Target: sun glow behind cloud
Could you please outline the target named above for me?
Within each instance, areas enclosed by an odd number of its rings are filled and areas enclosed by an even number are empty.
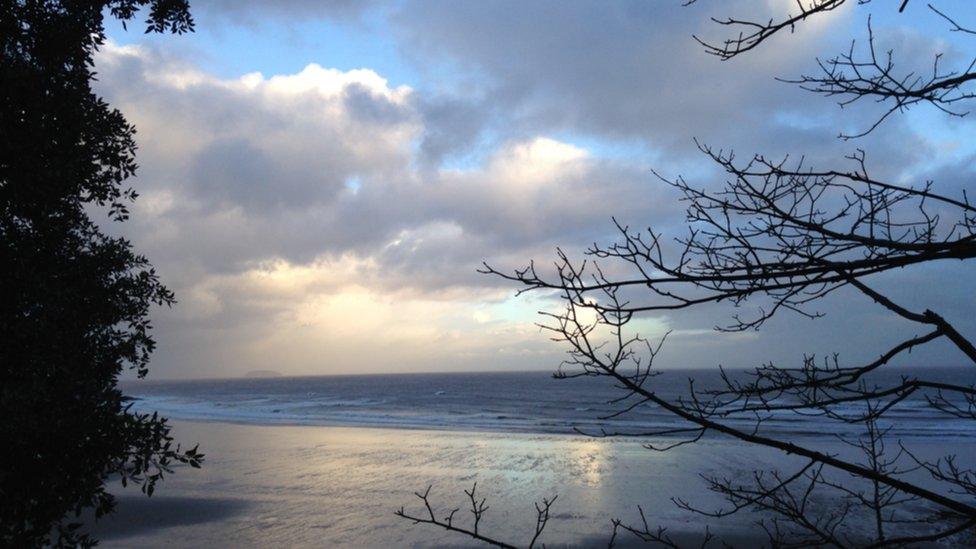
[[[466,297],[427,295],[369,288],[360,275],[372,267],[366,262],[347,257],[332,261],[320,261],[307,265],[295,265],[278,260],[232,276],[211,277],[184,292],[188,305],[174,313],[183,322],[212,325],[234,309],[247,308],[266,311],[264,318],[249,320],[258,323],[253,335],[223,350],[231,353],[215,352],[229,368],[221,369],[218,364],[210,364],[208,370],[228,374],[245,369],[257,369],[263,366],[286,372],[356,373],[423,370],[451,370],[465,364],[482,364],[486,359],[496,361],[500,369],[526,368],[551,357],[558,350],[541,339],[530,303],[516,302],[506,293],[490,290],[466,293]],[[235,331],[247,331],[249,327],[231,324]]]
[[[569,4],[553,19],[550,6],[534,2],[511,11],[476,3],[445,3],[428,9],[356,7],[337,13],[322,5],[265,18],[276,7],[241,5],[201,10],[197,35],[155,41],[116,32],[97,59],[100,92],[138,127],[140,170],[133,219],[121,229],[156,265],[181,303],[155,316],[160,347],[155,359],[160,377],[234,375],[254,368],[296,374],[555,367],[563,351],[533,324],[557,302],[545,293],[515,299],[513,286],[475,272],[483,260],[507,269],[535,258],[544,268],[556,245],[575,255],[591,242],[613,240],[612,215],[625,224],[681,234],[682,212],[676,196],[647,169],[714,184],[716,172],[698,156],[690,138],[774,155],[803,152],[811,162],[835,162],[851,149],[834,139],[840,120],[863,123],[872,113],[846,112],[770,78],[797,74],[812,62],[811,54],[837,46],[830,30],[860,22],[854,9],[836,10],[770,48],[735,63],[719,63],[705,55],[689,35],[714,32],[703,9],[627,2],[610,5]],[[719,354],[745,366],[776,351],[795,358],[796,336],[773,326],[763,335],[717,336],[711,329],[724,313],[643,317],[633,327],[650,340],[672,331],[666,365],[711,366]],[[926,135],[967,136],[971,128],[926,116],[895,120],[862,145],[892,174],[909,174],[919,166],[951,167],[969,154]],[[336,45],[343,57],[330,60],[328,40],[378,40],[375,28],[383,28],[382,46],[369,47],[367,59],[388,71],[350,62],[348,44]],[[289,32],[294,42],[265,44],[290,56],[279,61],[246,53]],[[324,22],[322,29],[289,20],[298,13]],[[233,60],[215,45],[240,46]],[[838,326],[858,324],[859,316],[841,316]],[[791,2],[770,0],[767,7],[776,11]],[[389,74],[412,75],[406,87]],[[313,34],[342,27],[336,36]]]
[[[270,368],[289,373],[334,373],[453,369],[470,365],[522,368],[553,364],[559,350],[540,336],[535,311],[546,307],[535,300],[514,300],[511,291],[483,283],[474,271],[484,256],[471,245],[505,226],[512,237],[530,236],[547,221],[546,202],[552,202],[548,216],[563,214],[559,189],[586,191],[585,178],[591,177],[598,163],[582,148],[541,136],[504,143],[477,168],[419,173],[410,158],[422,129],[409,87],[390,88],[385,80],[370,70],[339,71],[310,64],[298,74],[266,77],[253,73],[229,80],[212,77],[184,64],[170,62],[145,48],[108,44],[98,62],[107,79],[123,79],[118,99],[147,135],[141,178],[144,196],[135,207],[149,255],[170,259],[164,267],[182,302],[176,309],[159,313],[164,327],[187,339],[200,330],[215,343],[185,353],[162,342],[161,356],[197,364],[209,375],[228,375],[249,369]],[[234,103],[239,110],[196,115],[169,109],[202,96]],[[333,229],[344,222],[343,215],[362,215],[358,246],[334,238]],[[392,219],[384,201],[400,195],[422,212],[407,221]],[[214,160],[215,144],[229,141],[255,154],[221,159],[215,168],[199,169],[200,165]],[[240,179],[221,181],[221,172],[245,165]],[[314,165],[321,155],[343,157],[336,165]],[[305,221],[281,228],[278,216],[297,216]],[[459,257],[457,262],[438,265],[445,253]],[[146,90],[166,100],[146,101]],[[270,236],[262,223],[279,224]],[[262,155],[268,162],[246,166]],[[268,193],[254,204],[255,193]],[[465,281],[452,280],[460,270]],[[302,172],[281,165],[302,166]]]

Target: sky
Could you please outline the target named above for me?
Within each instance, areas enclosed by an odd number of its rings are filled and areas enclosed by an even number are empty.
[[[895,48],[899,69],[929,71],[934,54],[943,53],[943,63],[969,65],[972,44],[917,1],[900,16],[888,1],[848,6],[807,22],[749,54],[724,62],[706,54],[691,36],[721,40],[724,32],[709,17],[746,16],[760,20],[791,11],[793,0],[728,3],[702,0],[684,8],[679,0],[598,2],[324,1],[211,0],[193,8],[197,32],[181,36],[145,35],[138,24],[108,23],[109,41],[96,57],[97,91],[137,126],[139,174],[130,183],[140,194],[129,221],[113,228],[149,257],[179,303],[155,310],[153,378],[224,377],[261,369],[296,375],[447,371],[555,369],[566,351],[537,328],[538,312],[558,307],[551,295],[516,295],[511,283],[475,272],[483,260],[507,270],[534,260],[549,265],[557,245],[575,255],[592,243],[616,240],[611,216],[632,227],[650,227],[676,237],[684,231],[683,206],[651,170],[713,188],[724,180],[696,149],[693,139],[741,154],[805,156],[814,166],[849,169],[844,156],[862,148],[875,175],[905,183],[931,180],[952,192],[972,179],[976,144],[973,117],[953,118],[926,106],[892,118],[865,139],[842,141],[837,134],[870,126],[880,107],[867,103],[844,107],[775,79],[812,72],[816,56],[829,57],[864,39],[869,15],[880,46]],[[852,292],[839,292],[821,304],[822,320],[783,315],[756,332],[723,335],[712,330],[736,312],[726,305],[642,318],[639,325],[649,337],[672,333],[657,363],[666,368],[750,367],[767,361],[797,365],[804,354],[840,352],[844,361],[870,360],[917,329]],[[972,268],[945,264],[880,276],[874,282],[910,307],[935,309],[969,333],[976,331],[970,308]],[[961,356],[940,343],[905,359],[910,363],[955,364]],[[938,4],[966,21],[965,0]]]

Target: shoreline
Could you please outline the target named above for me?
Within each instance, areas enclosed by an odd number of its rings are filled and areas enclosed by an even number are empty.
[[[264,378],[199,382],[156,383],[133,388],[133,410],[184,421],[213,422],[240,425],[307,426],[393,429],[398,430],[528,434],[575,436],[581,432],[599,435],[604,428],[610,432],[639,433],[685,426],[679,418],[655,406],[640,406],[621,416],[620,391],[599,379],[555,380],[532,371],[515,374],[492,372],[445,376],[428,375],[344,376],[309,378]],[[931,407],[920,396],[903,402],[889,413],[893,436],[928,441],[976,439],[971,421],[953,420],[932,412]],[[855,437],[863,433],[859,425],[838,423],[781,411],[764,414],[763,430],[780,438],[819,440],[825,432]],[[683,372],[658,379],[659,390],[671,399],[683,398]],[[754,418],[745,416],[728,418],[729,425],[752,431]],[[721,378],[712,371],[712,377],[699,379],[701,387],[721,387]],[[838,407],[839,414],[862,413],[856,405]],[[888,374],[877,381],[884,384],[899,382]],[[948,370],[939,370],[943,378],[949,379]],[[970,373],[971,381],[976,384],[976,371]]]
[[[141,413],[156,413],[172,422],[196,424],[222,424],[263,428],[278,427],[344,429],[362,429],[396,431],[454,433],[463,435],[516,436],[572,437],[634,443],[645,440],[649,437],[637,435],[607,435],[595,434],[591,435],[581,432],[571,432],[512,429],[508,430],[488,427],[481,429],[468,426],[446,425],[426,425],[392,422],[382,423],[330,421],[321,419],[306,422],[283,420],[279,422],[274,422],[226,418],[206,418],[175,415],[159,410],[151,410],[133,409]],[[937,440],[942,441],[947,440],[956,443],[976,442],[968,433],[940,433],[914,434],[890,437],[899,440],[923,442]],[[775,436],[797,441],[822,442],[825,434],[812,428],[807,431],[784,431],[772,432]],[[708,431],[701,440],[709,441],[739,441],[734,436]],[[677,437],[661,436],[651,437],[663,440],[673,440]]]
[[[577,435],[467,432],[342,426],[262,425],[173,420],[175,439],[185,445],[198,443],[207,457],[202,470],[181,467],[157,486],[156,496],[147,499],[136,490],[111,490],[120,496],[118,514],[105,519],[92,530],[105,547],[235,547],[264,546],[319,547],[459,547],[478,546],[462,536],[413,524],[392,515],[401,505],[414,512],[423,510],[413,492],[432,486],[432,502],[439,513],[465,505],[464,491],[477,481],[479,497],[486,497],[491,508],[482,525],[483,533],[525,544],[535,521],[533,503],[544,497],[559,496],[543,541],[550,547],[607,546],[611,518],[638,521],[637,505],[644,507],[652,527],[663,526],[677,539],[692,539],[705,531],[703,517],[679,510],[669,499],[676,495],[708,509],[722,504],[700,481],[698,474],[741,475],[756,468],[792,469],[800,461],[767,449],[753,448],[734,440],[708,440],[662,453],[645,450],[639,441],[598,439]],[[763,533],[751,524],[759,516],[745,513],[722,521],[708,521],[711,532],[745,547],[766,541]],[[959,449],[959,455],[972,455],[973,444],[947,444],[941,450]],[[458,515],[465,524],[471,517]]]
[[[355,378],[428,376],[435,377],[446,375],[468,375],[473,376],[507,374],[544,375],[551,378],[556,368],[537,368],[468,370],[440,370],[397,372],[386,371],[347,373],[322,373],[288,374],[277,372],[273,375],[256,375],[240,374],[210,377],[167,377],[127,378],[121,381],[123,387],[158,384],[179,383],[242,381],[305,379],[336,378]],[[890,364],[887,371],[893,370],[897,373],[916,372],[920,369],[971,371],[971,366],[966,364],[946,365]],[[694,373],[711,374],[718,370],[717,366],[689,367],[662,367],[660,371],[670,373]],[[755,366],[737,366],[735,367],[725,367],[725,371],[736,373],[748,373],[755,370]]]
[[[159,484],[152,499],[132,490],[112,491],[119,496],[119,510],[92,529],[104,547],[214,546],[219,547],[284,545],[296,547],[336,546],[479,547],[465,536],[413,524],[392,514],[401,506],[420,511],[414,492],[432,485],[438,511],[459,506],[474,482],[491,507],[481,531],[519,543],[526,543],[533,524],[527,518],[534,501],[556,494],[560,495],[544,540],[551,547],[606,546],[613,517],[637,520],[636,505],[659,509],[656,514],[676,539],[691,539],[703,531],[694,523],[698,517],[680,517],[667,497],[690,494],[680,481],[691,462],[707,462],[707,468],[715,468],[721,460],[715,450],[730,443],[704,442],[703,459],[678,459],[688,452],[661,454],[644,450],[638,441],[594,439],[580,435],[494,433],[351,427],[256,425],[174,420],[174,435],[182,444],[199,444],[207,459],[201,471],[182,467]],[[719,530],[736,539],[754,539],[748,531],[733,527]],[[652,494],[640,487],[655,486]]]

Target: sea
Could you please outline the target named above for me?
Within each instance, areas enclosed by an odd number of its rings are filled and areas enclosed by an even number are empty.
[[[627,393],[608,378],[555,379],[549,372],[498,372],[279,377],[161,381],[142,380],[123,383],[123,389],[132,399],[133,411],[156,412],[171,419],[265,425],[314,425],[511,433],[612,435],[626,437],[689,426],[669,412],[645,403],[621,414],[634,400],[618,400]],[[976,436],[976,421],[959,419],[934,410],[919,391],[889,410],[881,424],[893,438],[950,438]],[[762,414],[762,432],[784,435],[821,437],[826,434],[854,438],[863,432],[864,426],[810,413],[779,412]],[[687,396],[690,380],[699,391],[719,387],[722,382],[718,370],[663,370],[661,374],[647,381],[647,386],[660,395],[672,399]],[[919,369],[892,369],[869,376],[867,384],[885,387],[896,385],[907,376],[967,385],[976,385],[976,368],[929,368]],[[726,419],[728,424],[750,430],[756,425],[756,415]],[[835,408],[841,416],[854,417],[864,411],[862,403]],[[732,378],[745,376],[743,372],[731,372]]]

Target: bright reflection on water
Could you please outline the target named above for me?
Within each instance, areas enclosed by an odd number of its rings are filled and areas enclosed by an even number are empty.
[[[176,435],[180,441],[201,442],[208,459],[202,471],[181,469],[167,479],[148,503],[132,490],[116,492],[123,496],[118,515],[97,528],[105,547],[252,547],[383,547],[465,545],[467,540],[433,528],[411,524],[392,515],[402,505],[418,513],[422,510],[413,492],[433,484],[432,499],[440,515],[462,506],[458,517],[466,523],[464,490],[477,481],[479,494],[488,498],[489,509],[482,529],[523,545],[530,539],[536,513],[532,504],[544,496],[559,495],[545,540],[550,546],[573,542],[605,546],[611,517],[636,520],[636,505],[643,505],[649,519],[674,531],[702,531],[696,517],[678,511],[668,498],[676,495],[707,506],[709,498],[696,474],[740,475],[771,462],[774,457],[727,441],[710,441],[664,453],[646,450],[637,442],[572,436],[294,426],[265,426],[178,422]],[[737,517],[724,527],[731,531],[748,527],[748,520]],[[781,467],[792,464],[779,458]]]

